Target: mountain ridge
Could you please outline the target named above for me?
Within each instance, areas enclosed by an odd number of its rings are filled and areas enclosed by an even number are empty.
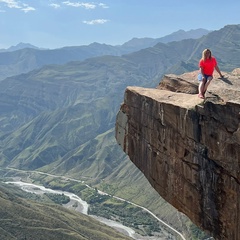
[[[152,44],[154,41],[153,45],[154,45],[159,42],[161,42],[166,43],[171,41],[171,38],[173,41],[177,41],[189,38],[195,38],[193,39],[199,38],[208,33],[212,31],[201,28],[197,28],[199,29],[192,29],[188,31],[181,29],[177,31],[162,37],[156,38],[147,37],[145,38],[133,38],[130,40],[120,45],[114,45],[102,43],[104,45],[106,45],[118,47],[124,46],[129,47],[133,47],[132,41],[133,43],[136,39],[140,44],[142,49],[151,46],[147,44]],[[77,47],[81,47],[79,46],[66,46],[58,48],[49,49],[45,48],[40,48],[31,44],[32,43],[25,43],[21,42],[14,46],[10,46],[9,48],[5,49],[0,49],[0,52],[4,51],[14,51],[26,48],[30,48],[42,50],[52,50],[66,48]],[[95,42],[94,42],[87,45],[81,45],[84,46],[99,45],[101,43]],[[142,41],[143,43],[140,42]]]
[[[0,80],[10,76],[16,75],[21,73],[25,73],[48,64],[64,64],[70,61],[80,61],[84,60],[88,58],[106,55],[120,56],[128,53],[137,51],[145,48],[150,47],[162,41],[167,42],[167,39],[175,40],[183,39],[196,36],[201,36],[207,32],[208,30],[197,29],[182,33],[180,39],[177,33],[173,33],[162,38],[155,39],[151,39],[151,43],[150,43],[144,39],[139,39],[132,44],[131,40],[121,45],[114,46],[95,42],[88,45],[76,46],[70,46],[54,49],[41,49],[32,45],[28,43],[21,43],[16,46],[11,46],[8,50],[4,50],[0,51],[0,67],[1,75]]]
[[[200,38],[205,35],[206,35],[212,31],[200,28],[198,29],[194,29],[187,31],[181,29],[177,31],[163,37],[157,38],[134,38],[124,43],[123,45],[130,47],[134,47],[136,45],[143,45],[142,41],[144,41],[145,45],[143,48],[151,47],[155,45],[160,42],[162,43],[166,43],[174,41],[180,41],[186,39],[195,39]]]

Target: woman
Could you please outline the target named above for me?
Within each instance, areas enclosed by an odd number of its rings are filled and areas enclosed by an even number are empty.
[[[211,52],[209,49],[205,49],[202,53],[202,57],[200,61],[199,62],[199,66],[201,71],[202,77],[200,80],[199,88],[199,92],[198,96],[203,99],[204,99],[204,95],[210,83],[213,78],[213,73],[215,68],[218,73],[222,79],[223,76],[217,64],[217,63],[216,59],[212,56]]]

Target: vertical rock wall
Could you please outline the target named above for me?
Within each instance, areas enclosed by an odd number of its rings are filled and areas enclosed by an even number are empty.
[[[166,201],[185,214],[197,225],[217,239],[240,240],[240,174],[240,117],[239,90],[235,88],[235,95],[224,99],[224,93],[221,98],[213,83],[212,90],[204,102],[194,94],[178,93],[165,90],[130,87],[126,89],[124,102],[117,116],[116,127],[116,138],[119,144],[129,156],[131,160],[144,174],[151,184]]]

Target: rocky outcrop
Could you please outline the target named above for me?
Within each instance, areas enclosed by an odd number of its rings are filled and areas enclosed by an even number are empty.
[[[217,239],[240,240],[240,113],[240,69],[236,69],[230,73],[225,73],[225,79],[219,79],[215,75],[209,87],[204,100],[197,97],[197,71],[178,76],[172,75],[165,76],[156,89],[150,89],[138,87],[128,87],[125,92],[124,102],[118,113],[116,123],[116,139],[131,160],[144,174],[151,184],[163,198],[189,217],[194,223]]]

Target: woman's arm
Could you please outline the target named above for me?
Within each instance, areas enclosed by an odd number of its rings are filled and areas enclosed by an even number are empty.
[[[205,79],[204,75],[205,76],[204,74],[203,67],[200,67],[200,71],[202,75],[202,79]]]
[[[219,74],[222,79],[223,77],[223,76],[217,64],[215,67],[216,70]]]

